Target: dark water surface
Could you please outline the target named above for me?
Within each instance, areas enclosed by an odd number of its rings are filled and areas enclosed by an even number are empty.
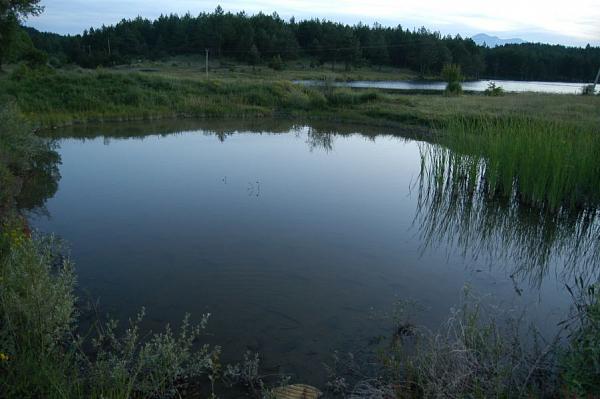
[[[276,121],[259,125],[228,121],[149,124],[108,125],[59,131],[59,151],[62,157],[61,178],[56,195],[46,202],[46,211],[31,217],[34,226],[43,231],[57,233],[71,244],[80,289],[99,301],[99,310],[126,320],[145,305],[148,317],[144,326],[158,331],[167,321],[177,325],[187,311],[196,317],[211,312],[210,341],[223,345],[226,360],[238,359],[247,349],[261,353],[266,371],[292,373],[297,381],[323,384],[323,361],[329,361],[332,351],[365,351],[377,336],[390,334],[390,323],[372,315],[390,310],[395,300],[416,300],[425,308],[415,320],[434,328],[446,318],[451,307],[459,301],[461,289],[467,282],[480,294],[492,295],[495,303],[529,309],[530,317],[549,332],[564,314],[568,301],[557,263],[551,265],[535,279],[514,276],[515,259],[464,256],[450,244],[424,245],[418,206],[421,151],[430,144],[381,131],[339,126],[317,127]]]

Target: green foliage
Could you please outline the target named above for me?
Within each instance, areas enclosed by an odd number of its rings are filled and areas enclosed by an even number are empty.
[[[600,63],[600,46],[576,47],[537,43],[524,43],[499,46],[485,50],[485,60],[487,67],[484,75],[489,78],[520,80],[556,81],[587,82],[595,78]]]
[[[284,69],[284,65],[280,55],[278,54],[274,56],[273,56],[268,65],[269,67],[270,68],[274,70],[279,71]]]
[[[252,16],[242,13],[235,14],[218,9],[211,13],[203,13],[194,17],[190,16],[164,15],[155,20],[139,18],[121,21],[115,25],[84,31],[82,35],[66,36],[39,32],[33,29],[28,29],[36,47],[65,62],[90,67],[126,64],[139,59],[157,59],[173,56],[200,54],[208,47],[217,58],[228,56],[255,66],[260,60],[261,56],[268,62],[273,55],[279,54],[283,61],[293,60],[301,56],[309,56],[313,65],[331,63],[332,70],[342,64],[346,71],[355,66],[367,63],[373,65],[390,65],[438,75],[443,64],[449,62],[460,63],[465,72],[475,77],[484,71],[483,50],[471,40],[458,37],[442,37],[439,33],[426,30],[411,31],[400,27],[387,28],[377,25],[372,28],[364,25],[351,26],[324,20],[285,21],[276,14],[268,15],[260,13]],[[107,43],[110,37],[111,51],[109,55]]]
[[[258,64],[260,61],[260,54],[255,44],[252,44],[249,51],[248,59],[248,63],[253,66]]]
[[[510,273],[535,285],[540,284],[546,275],[553,272],[565,278],[576,276],[594,276],[600,256],[600,221],[596,215],[600,203],[599,166],[595,155],[600,149],[600,138],[594,125],[569,122],[551,122],[520,117],[500,118],[478,116],[471,118],[453,118],[437,140],[440,144],[423,144],[420,149],[422,158],[419,191],[417,220],[424,247],[442,244],[456,248],[466,256],[477,258],[482,254],[491,259],[510,259],[512,266]],[[554,270],[550,270],[550,265],[560,265]]]
[[[43,10],[43,6],[40,5],[41,0],[4,0],[0,2],[0,67],[14,50],[15,43],[22,40],[20,33],[19,23],[29,15],[39,15]]]
[[[586,290],[582,280],[578,285],[577,295],[569,288],[574,297],[575,309],[570,321],[570,342],[561,359],[562,378],[569,396],[576,396],[582,398],[600,396],[600,284],[592,285]]]
[[[443,68],[441,74],[442,78],[447,81],[447,85],[445,91],[445,95],[456,96],[462,94],[462,87],[461,83],[463,79],[461,71],[460,65],[454,64],[446,64]]]
[[[48,61],[48,56],[45,52],[32,48],[23,55],[21,59],[31,68],[39,68],[47,65]]]
[[[0,294],[0,349],[9,359],[2,365],[5,375],[0,381],[0,390],[10,397],[57,397],[56,388],[51,387],[58,382],[69,390],[68,372],[61,376],[54,371],[65,371],[64,353],[62,343],[70,338],[75,319],[75,298],[73,294],[73,287],[75,280],[70,263],[58,257],[55,250],[56,241],[52,238],[30,240],[17,222],[5,222],[3,232],[9,243],[9,249],[0,264],[0,283],[2,287]]]
[[[188,316],[184,320],[179,334],[175,335],[168,325],[162,333],[152,334],[143,340],[139,334],[139,325],[143,316],[143,311],[120,336],[116,332],[117,324],[114,320],[99,326],[90,346],[84,339],[74,335],[77,319],[74,290],[75,279],[71,262],[63,254],[60,243],[53,237],[29,237],[18,218],[4,221],[0,242],[4,249],[0,265],[0,355],[0,391],[8,397],[31,398],[68,398],[91,397],[99,398],[154,397],[169,397],[177,395],[178,384],[204,375],[213,380],[219,369],[219,348],[204,345],[196,349],[195,342],[200,339],[208,321],[208,315],[204,316],[199,325],[191,327]]]
[[[459,118],[452,119],[446,128],[441,142],[457,154],[466,156],[465,160],[482,160],[485,164],[482,177],[490,191],[509,197],[516,196],[520,202],[540,208],[547,208],[551,210],[570,209],[592,209],[600,203],[600,165],[597,161],[597,155],[600,151],[600,135],[597,127],[592,124],[582,125],[576,122],[548,122],[521,117],[503,118]],[[474,168],[471,173],[479,174],[482,170]],[[476,176],[471,175],[468,179],[477,181]]]
[[[442,78],[449,83],[454,82],[462,82],[463,78],[461,71],[460,65],[454,64],[446,64],[443,68],[441,74]]]
[[[504,91],[502,87],[501,86],[497,86],[495,82],[490,82],[487,87],[484,91],[484,95],[489,96],[495,97],[504,95]]]
[[[198,350],[194,350],[194,343],[201,338],[208,322],[209,315],[204,315],[199,325],[191,327],[188,314],[182,324],[179,335],[175,335],[167,324],[164,333],[152,334],[148,340],[141,340],[139,326],[145,314],[143,309],[135,320],[129,320],[129,325],[122,336],[116,335],[117,322],[113,320],[99,327],[97,336],[92,340],[94,357],[90,357],[80,352],[80,363],[90,390],[101,396],[120,398],[135,396],[147,398],[154,397],[160,398],[176,396],[178,383],[205,376],[211,376],[218,371],[219,347],[212,348],[207,345],[201,346]]]

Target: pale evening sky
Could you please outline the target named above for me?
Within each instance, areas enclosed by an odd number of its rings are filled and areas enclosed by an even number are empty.
[[[500,0],[496,1],[470,0],[445,1],[441,0],[320,0],[256,0],[211,1],[203,0],[41,0],[46,10],[41,16],[30,18],[26,24],[41,30],[62,33],[77,34],[90,27],[113,24],[124,18],[144,17],[152,19],[162,14],[174,13],[183,14],[189,11],[193,16],[204,11],[213,11],[219,3],[225,11],[245,11],[252,14],[262,11],[269,14],[275,11],[284,19],[294,16],[298,19],[318,17],[351,24],[362,22],[368,24],[378,22],[386,26],[395,26],[399,24],[410,29],[422,26],[448,34],[470,36],[479,33],[488,33],[504,38],[519,37],[525,40],[583,46],[588,43],[600,47],[600,0],[575,0],[569,1],[543,0]]]

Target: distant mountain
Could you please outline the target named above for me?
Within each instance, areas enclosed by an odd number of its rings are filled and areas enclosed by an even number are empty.
[[[474,42],[479,45],[487,45],[488,47],[492,47],[501,46],[507,44],[518,44],[525,43],[524,39],[516,38],[506,39],[502,39],[496,36],[493,36],[482,33],[476,35],[471,37]]]

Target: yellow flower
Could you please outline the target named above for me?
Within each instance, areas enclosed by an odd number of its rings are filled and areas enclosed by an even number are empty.
[[[9,360],[9,356],[1,352],[0,353],[0,361],[7,361]]]

